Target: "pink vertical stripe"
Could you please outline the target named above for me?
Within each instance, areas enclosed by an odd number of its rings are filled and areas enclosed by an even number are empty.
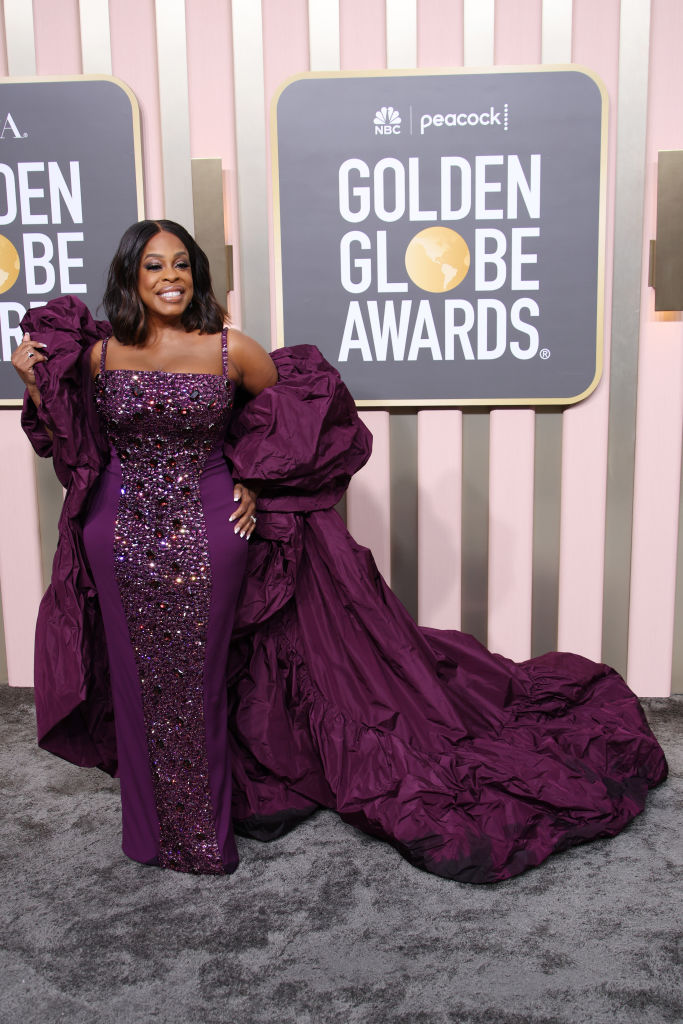
[[[529,658],[531,650],[531,607],[533,552],[534,430],[534,413],[527,410],[501,410],[490,414],[489,490],[488,642],[490,648],[516,660]],[[541,5],[539,0],[521,0],[513,5],[497,2],[495,14],[495,61],[502,64],[539,63],[541,54]]]
[[[42,577],[33,452],[21,429],[19,409],[0,410],[0,475],[4,481],[11,481],[11,486],[4,487],[0,510],[0,581],[9,685],[17,686],[33,686],[33,657],[35,620],[42,591]]]
[[[463,0],[418,0],[418,24],[417,43],[418,63],[419,67],[445,68],[463,66]]]
[[[0,76],[8,76],[7,56],[7,52],[5,30],[4,17],[0,17]]]
[[[389,415],[381,411],[361,411],[361,417],[373,435],[373,453],[367,465],[354,477],[349,491],[347,507],[347,519],[349,531],[359,543],[371,549],[380,571],[389,584],[391,580],[391,547],[389,511],[390,477],[390,446]]]
[[[608,0],[597,5],[590,0],[575,0],[573,11],[573,61],[595,71],[605,83],[610,100],[608,158],[604,336],[604,368],[602,381],[592,395],[564,412],[558,643],[559,649],[575,651],[595,660],[601,661],[607,457],[607,430],[609,406],[609,364],[612,291],[617,98],[620,0]]]
[[[488,590],[489,612],[487,641],[490,648],[518,661],[528,659],[531,651],[531,609],[532,587],[534,462],[534,412],[527,410],[494,410],[490,415],[489,494],[489,557]]]
[[[349,529],[360,543],[370,548],[383,575],[390,581],[390,467],[389,414],[381,411],[371,411],[362,415],[374,436],[373,455],[367,467],[354,478],[349,489],[347,509]],[[340,5],[340,60],[342,69],[380,69],[386,66],[386,29],[384,0],[344,0]]]
[[[150,218],[164,217],[164,205],[160,118],[156,42],[155,9],[154,0],[115,0],[109,7],[113,75],[120,78],[130,86],[137,98],[141,113],[143,144],[143,169],[145,185],[145,215]],[[122,224],[122,233],[126,226]]]
[[[461,620],[462,415],[458,410],[426,410],[418,412],[418,619],[421,624],[439,628],[458,628]],[[424,68],[443,68],[463,65],[463,6],[461,0],[418,0],[418,64]]]
[[[541,56],[542,0],[515,0],[514,4],[506,0],[495,0],[494,40],[495,64],[540,64]]]
[[[386,65],[386,21],[385,0],[340,0],[340,61],[342,70],[383,69]]]
[[[462,423],[462,414],[454,409],[418,412],[418,617],[420,624],[438,628],[459,628],[461,620]]]
[[[655,314],[653,292],[647,285],[647,256],[643,262],[643,279],[638,380],[638,400],[628,673],[629,684],[642,696],[668,696],[669,688],[665,682],[671,678],[673,639],[677,535],[683,417],[683,325],[681,313]],[[647,254],[648,241],[656,236],[657,155],[659,150],[683,149],[683,125],[680,114],[683,91],[683,68],[680,58],[680,41],[683,30],[683,10],[677,0],[652,0],[651,53],[657,55],[650,63],[643,253]]]
[[[79,13],[78,0],[62,0],[58,3],[53,0],[33,0],[34,32],[36,59],[36,70],[38,75],[76,75],[82,72]]]
[[[191,158],[221,158],[223,170],[225,239],[239,251],[239,225],[236,168],[235,123],[233,82],[232,27],[229,9],[223,0],[186,0],[186,16]],[[233,320],[239,323],[239,276],[240,260],[234,259],[235,288],[230,297],[230,313]]]
[[[307,71],[309,67],[308,36],[308,13],[306,0],[290,0],[286,5],[276,0],[262,0],[263,32],[264,85],[266,109],[266,145],[268,176],[268,188],[267,192],[271,309],[271,336],[274,342],[276,335],[276,318],[274,256],[272,165],[270,130],[270,117],[272,100],[281,85],[291,76]]]

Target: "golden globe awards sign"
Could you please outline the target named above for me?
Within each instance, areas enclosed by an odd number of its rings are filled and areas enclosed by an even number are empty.
[[[141,215],[142,201],[138,106],[131,92],[121,83],[109,78],[90,77],[78,79],[12,80],[0,83],[0,332],[2,352],[0,367],[0,403],[17,404],[23,394],[23,385],[10,364],[11,354],[22,338],[20,322],[27,308],[43,305],[51,298],[65,294],[78,295],[96,316],[103,295],[108,267],[123,230]]]
[[[584,397],[598,384],[602,362],[602,293],[607,102],[603,86],[586,70],[545,68],[521,71],[302,75],[282,87],[274,112],[279,344],[314,343],[341,373],[360,405],[568,404]]]

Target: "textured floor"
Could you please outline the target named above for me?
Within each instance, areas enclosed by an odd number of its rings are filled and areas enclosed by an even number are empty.
[[[479,888],[445,881],[413,869],[392,849],[361,835],[326,811],[273,845],[240,840],[241,866],[232,878],[185,876],[133,864],[120,853],[117,784],[99,773],[77,769],[35,748],[31,691],[0,688],[0,744],[2,905],[0,911],[0,1018],[3,1024],[145,1024],[152,1021],[164,1024],[390,1024],[679,1024],[683,1019],[680,952],[683,847],[680,824],[683,799],[683,697],[645,702],[648,716],[670,760],[671,778],[651,796],[646,812],[616,839],[576,848],[509,882]]]

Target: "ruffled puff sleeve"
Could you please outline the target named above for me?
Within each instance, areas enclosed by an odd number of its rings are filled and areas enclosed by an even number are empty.
[[[21,327],[32,339],[46,344],[47,361],[37,363],[34,369],[37,387],[42,399],[38,408],[26,391],[21,420],[22,426],[36,452],[43,457],[52,456],[56,474],[63,485],[67,486],[76,472],[86,470],[98,472],[106,458],[106,445],[98,426],[92,395],[92,386],[88,354],[92,345],[111,334],[110,325],[105,321],[95,321],[84,303],[72,296],[64,296],[49,301],[45,306],[29,310],[22,321]]]
[[[358,416],[354,401],[338,373],[322,356],[315,346],[299,345],[277,350],[271,354],[278,372],[278,382],[247,401],[234,415],[224,449],[236,480],[259,483],[258,509],[265,512],[303,512],[332,508],[343,495],[353,474],[365,464],[371,454],[372,436]]]

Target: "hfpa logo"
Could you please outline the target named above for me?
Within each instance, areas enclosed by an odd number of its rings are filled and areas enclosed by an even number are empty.
[[[379,135],[400,134],[401,130],[401,117],[398,111],[391,106],[382,106],[376,113],[374,118],[375,134]]]
[[[3,125],[0,131],[0,140],[3,140],[7,138],[14,138],[16,139],[29,137],[27,132],[20,132],[13,118],[11,113],[8,112]]]

